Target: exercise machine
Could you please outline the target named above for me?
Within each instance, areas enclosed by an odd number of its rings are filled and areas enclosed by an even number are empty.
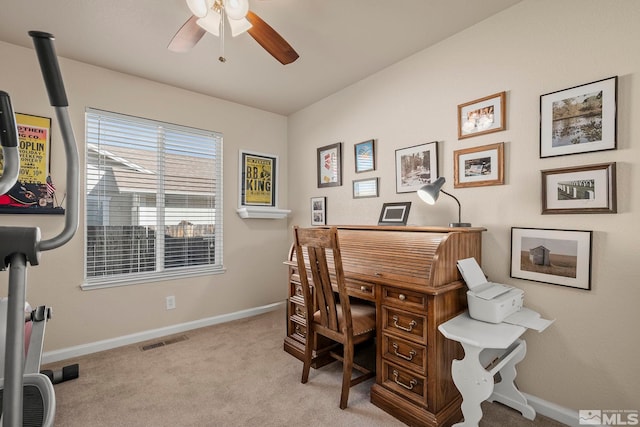
[[[38,266],[41,252],[55,249],[67,243],[74,235],[78,227],[79,209],[79,170],[78,151],[67,108],[68,103],[53,43],[54,35],[39,31],[30,31],[51,105],[55,110],[64,145],[66,164],[67,202],[64,228],[59,234],[43,241],[39,227],[14,227],[0,226],[0,270],[9,270],[8,293],[6,308],[6,335],[3,382],[0,386],[2,390],[2,427],[53,426],[55,414],[55,397],[51,380],[45,375],[25,365],[25,322],[26,276],[27,264]],[[4,166],[0,182],[0,194],[7,192],[17,181],[20,163],[18,147],[18,135],[11,101],[8,93],[0,90],[0,139],[4,160]]]

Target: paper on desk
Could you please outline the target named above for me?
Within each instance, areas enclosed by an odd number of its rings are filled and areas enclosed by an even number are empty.
[[[541,318],[540,314],[527,308],[523,307],[522,309],[510,315],[504,319],[505,323],[521,326],[539,331],[540,332],[544,331],[544,330],[556,320],[549,320]]]

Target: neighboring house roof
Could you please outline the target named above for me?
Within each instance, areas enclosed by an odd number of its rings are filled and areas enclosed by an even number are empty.
[[[157,188],[157,177],[158,165],[154,155],[146,155],[143,150],[109,145],[108,149],[92,144],[86,144],[89,153],[87,157],[88,167],[111,169],[116,186],[119,192],[129,192],[142,193],[146,192],[155,193]],[[164,169],[164,181],[165,193],[205,195],[210,196],[215,193],[215,182],[211,171],[215,166],[215,161],[209,158],[168,153],[165,156]],[[99,179],[88,180],[89,192],[97,183]]]

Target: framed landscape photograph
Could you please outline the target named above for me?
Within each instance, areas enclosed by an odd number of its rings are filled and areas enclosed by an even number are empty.
[[[458,139],[462,139],[485,134],[501,131],[506,129],[506,93],[505,91],[462,104],[458,105]]]
[[[317,188],[340,186],[342,185],[342,143],[335,143],[317,149]]]
[[[411,205],[411,202],[395,202],[393,203],[384,203],[380,215],[378,225],[406,225]]]
[[[422,186],[434,180],[438,177],[438,166],[437,141],[432,142],[401,149],[395,150],[396,170],[396,193],[412,192],[416,191]]]
[[[500,185],[504,184],[504,143],[499,143],[459,150],[454,150],[454,188]]]
[[[326,225],[326,197],[311,197],[311,225]]]
[[[364,172],[371,171],[375,170],[376,165],[375,160],[375,142],[373,139],[361,143],[355,144],[354,148],[355,160],[355,172],[358,173]]]
[[[580,153],[615,149],[617,134],[617,76],[546,94],[540,96],[540,158]]]
[[[353,180],[353,198],[360,198],[379,197],[378,182],[379,178],[372,178],[357,180]]]
[[[256,153],[240,150],[239,155],[240,190],[239,207],[250,206],[257,206],[276,207],[277,197],[276,191],[277,189],[277,175],[278,157],[274,155]]]
[[[587,290],[591,290],[592,231],[545,229],[511,227],[511,277],[553,284]]]
[[[542,177],[542,214],[606,213],[617,213],[616,180],[616,162],[608,163],[574,167],[545,170],[541,171]]]

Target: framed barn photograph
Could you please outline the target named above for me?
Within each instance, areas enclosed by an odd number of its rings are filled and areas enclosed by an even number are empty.
[[[541,171],[542,177],[542,214],[608,213],[617,213],[616,180],[616,162],[608,163],[574,167],[545,170]]]
[[[438,165],[437,142],[428,143],[396,150],[395,152],[396,168],[396,193],[413,192],[417,191],[420,187],[434,180],[438,177]]]
[[[617,129],[617,86],[618,76],[546,94],[540,96],[540,158],[597,151],[612,150],[616,148]]]
[[[511,277],[587,290],[591,290],[592,231],[527,228],[511,227]]]
[[[454,151],[454,188],[500,185],[504,184],[504,143],[497,143],[488,145],[458,150]]]
[[[505,111],[506,103],[506,92],[501,92],[486,97],[458,105],[458,139],[462,139],[485,134],[501,131],[506,129],[506,115]]]

